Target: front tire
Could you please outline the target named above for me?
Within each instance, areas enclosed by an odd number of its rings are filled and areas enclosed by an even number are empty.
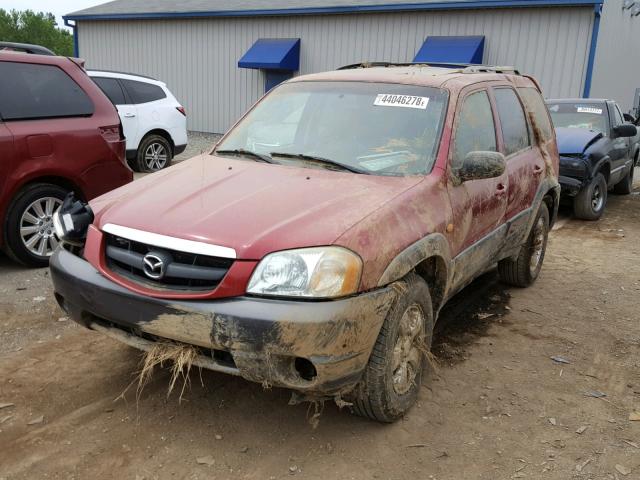
[[[597,220],[603,215],[607,200],[607,183],[604,175],[598,173],[593,179],[590,184],[583,188],[574,199],[574,212],[577,218],[592,221]]]
[[[9,208],[5,226],[5,251],[13,259],[29,267],[48,267],[50,257],[58,245],[58,240],[54,233],[52,215],[61,205],[68,192],[67,190],[59,186],[51,184],[34,184],[27,187],[18,194]]]
[[[510,285],[521,287],[527,287],[534,283],[538,276],[542,266],[546,250],[548,240],[549,224],[550,224],[548,206],[543,202],[537,214],[532,228],[526,242],[521,248],[519,253],[516,259],[509,258],[501,260],[498,264],[498,271],[501,281]]]
[[[424,280],[413,272],[398,282],[398,296],[386,317],[364,372],[362,381],[357,387],[354,395],[353,410],[355,414],[380,422],[390,423],[402,417],[415,403],[420,387],[425,364],[425,358],[431,347],[434,323],[431,299],[428,287]]]
[[[134,161],[134,169],[139,172],[155,172],[161,170],[170,166],[173,158],[173,152],[169,141],[165,138],[159,135],[148,135],[142,141],[139,146],[136,157]]]
[[[630,167],[628,174],[618,183],[614,187],[614,193],[622,195],[627,195],[631,193],[633,189],[633,181],[635,166],[635,159],[634,162]]]

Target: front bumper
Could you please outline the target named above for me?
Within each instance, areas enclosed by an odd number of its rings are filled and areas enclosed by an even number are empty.
[[[255,382],[289,388],[311,396],[333,396],[347,392],[359,381],[394,297],[394,290],[389,287],[347,298],[330,301],[299,301],[245,297],[235,297],[212,301],[180,301],[159,299],[139,295],[108,280],[86,261],[59,247],[51,258],[50,265],[56,298],[73,320],[91,329],[97,330],[146,351],[159,339],[168,339],[199,347],[201,354],[195,364],[213,370],[238,375]]]
[[[576,196],[584,186],[586,182],[584,180],[571,177],[567,176],[560,175],[558,180],[561,186],[561,194],[567,196]]]

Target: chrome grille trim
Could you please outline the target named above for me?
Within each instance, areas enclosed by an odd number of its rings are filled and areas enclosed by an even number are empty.
[[[102,231],[120,237],[137,242],[157,247],[200,255],[223,258],[236,259],[236,252],[233,248],[215,245],[189,240],[148,232],[118,225],[109,223],[102,226]]]

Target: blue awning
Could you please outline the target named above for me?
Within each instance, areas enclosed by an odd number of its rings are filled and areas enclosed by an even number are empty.
[[[426,62],[472,64],[482,64],[485,36],[428,36],[424,43],[414,58],[414,62]]]
[[[257,40],[238,62],[238,67],[242,68],[297,71],[299,68],[300,46],[300,38],[264,38]]]

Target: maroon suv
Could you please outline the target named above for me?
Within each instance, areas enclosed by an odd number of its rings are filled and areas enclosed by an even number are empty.
[[[126,165],[124,140],[117,111],[108,99],[91,80],[77,61],[64,57],[8,52],[0,52],[0,245],[9,256],[29,266],[46,266],[58,242],[53,230],[52,216],[69,191],[75,191],[78,196],[88,200],[132,181],[132,173]]]
[[[557,145],[546,107],[536,81],[513,70],[382,65],[367,66],[298,77],[271,90],[210,152],[98,198],[91,204],[95,218],[77,204],[61,209],[55,220],[61,236],[75,245],[57,249],[50,264],[57,300],[75,321],[145,351],[161,340],[197,346],[197,365],[263,383],[291,388],[303,399],[341,398],[352,402],[354,412],[381,421],[392,421],[403,415],[415,401],[438,313],[446,300],[495,263],[504,282],[527,287],[538,277],[559,198]]]

